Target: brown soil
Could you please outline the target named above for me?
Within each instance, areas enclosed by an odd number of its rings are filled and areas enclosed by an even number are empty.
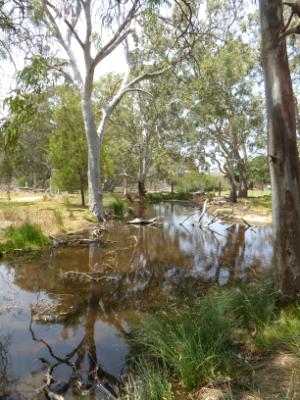
[[[224,197],[216,197],[209,203],[208,208],[209,212],[215,215],[219,216],[226,221],[231,222],[243,222],[243,220],[252,225],[258,226],[271,225],[272,221],[272,216],[270,211],[252,207],[248,204],[244,202],[232,203],[228,202]]]

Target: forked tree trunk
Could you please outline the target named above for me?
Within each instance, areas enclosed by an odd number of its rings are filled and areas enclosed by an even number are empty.
[[[272,188],[273,225],[275,261],[278,285],[283,295],[293,299],[300,291],[300,171],[296,139],[296,129],[295,106],[285,41],[279,41],[279,32],[283,25],[282,8],[282,0],[260,0],[260,11],[262,35],[262,58],[265,77],[268,130],[268,151]]]

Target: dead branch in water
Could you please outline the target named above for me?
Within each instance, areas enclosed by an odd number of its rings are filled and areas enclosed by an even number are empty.
[[[196,214],[192,214],[188,216],[184,219],[184,221],[180,223],[181,226],[184,225],[185,222],[189,219],[195,215]]]
[[[87,245],[95,243],[102,243],[103,241],[102,239],[98,238],[89,239],[85,238],[75,239],[63,239],[57,238],[52,235],[48,235],[50,236],[48,237],[54,241],[54,245],[51,247],[68,246]]]
[[[159,218],[155,217],[151,219],[136,218],[132,220],[127,222],[128,224],[141,225],[152,225],[158,223],[158,219]]]
[[[199,224],[201,224],[201,221],[204,216],[205,215],[208,201],[208,199],[206,199],[203,205],[203,206],[199,219]]]
[[[84,282],[98,282],[106,279],[106,276],[101,272],[94,271],[90,272],[86,272],[72,271],[64,272],[60,271],[60,279],[63,280],[68,280]]]
[[[255,232],[255,228],[254,230],[255,226],[253,225],[252,225],[243,218],[241,217],[242,222],[247,226],[246,230],[250,229],[251,231]]]

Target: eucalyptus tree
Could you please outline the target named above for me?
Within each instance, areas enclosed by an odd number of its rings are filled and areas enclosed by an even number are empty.
[[[246,169],[249,151],[252,155],[263,146],[262,123],[262,107],[260,99],[253,89],[253,73],[255,66],[255,53],[252,48],[241,41],[242,40],[228,40],[224,45],[217,45],[203,55],[200,64],[200,71],[192,82],[192,88],[195,93],[195,104],[191,109],[191,119],[194,121],[200,161],[212,165],[216,165],[229,180],[231,187],[231,200],[236,201],[238,187],[240,197],[247,197],[248,185]]]
[[[268,154],[272,187],[273,228],[275,260],[278,284],[284,296],[294,298],[299,295],[300,287],[300,168],[296,134],[295,102],[290,72],[285,39],[282,34],[284,25],[282,0],[259,0],[261,24],[262,46],[262,58],[265,80],[268,132]]]
[[[98,1],[86,0],[66,1],[56,0],[37,0],[29,10],[33,19],[43,28],[45,37],[49,44],[52,42],[59,45],[63,54],[61,65],[61,71],[80,93],[83,117],[88,150],[88,173],[90,212],[100,220],[104,220],[103,198],[100,175],[100,156],[104,133],[112,112],[127,93],[138,89],[139,83],[144,80],[154,78],[162,74],[168,66],[160,59],[154,59],[138,70],[131,71],[130,67],[125,73],[116,93],[101,110],[102,116],[101,120],[96,124],[96,114],[92,104],[92,99],[94,91],[94,82],[96,73],[101,73],[101,63],[107,57],[121,44],[124,45],[126,57],[129,62],[130,54],[130,44],[129,37],[136,32],[135,28],[138,24],[157,17],[157,8],[160,2],[152,1],[129,0],[124,2],[109,0]],[[175,25],[181,33],[183,24],[183,18],[174,16],[173,30]],[[185,10],[190,10],[190,3],[183,1]]]
[[[84,126],[80,106],[80,95],[70,87],[64,85],[56,89],[52,107],[53,111],[53,126],[51,134],[49,136],[48,156],[51,165],[53,178],[52,182],[54,186],[61,190],[71,191],[80,189],[82,207],[85,206],[85,192],[87,188],[87,148],[84,131]]]

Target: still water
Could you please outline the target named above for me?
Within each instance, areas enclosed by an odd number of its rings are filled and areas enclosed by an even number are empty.
[[[158,216],[161,224],[157,226],[134,226],[119,222],[111,224],[105,238],[112,242],[100,248],[94,245],[89,247],[63,248],[34,257],[20,257],[14,260],[0,262],[0,399],[27,399],[44,398],[38,391],[44,383],[45,375],[51,365],[53,381],[50,387],[52,392],[61,394],[66,399],[79,399],[83,394],[94,393],[97,399],[108,398],[102,390],[95,389],[95,383],[100,383],[110,391],[117,394],[119,385],[125,372],[129,349],[128,341],[131,330],[144,312],[156,312],[166,301],[172,301],[201,292],[213,284],[224,285],[240,280],[251,280],[254,276],[271,269],[272,260],[271,227],[259,227],[252,230],[238,224],[229,226],[219,220],[202,230],[196,225],[200,213],[189,205],[167,204],[153,205],[147,212],[149,217]],[[207,214],[203,221],[204,226],[212,219]]]

